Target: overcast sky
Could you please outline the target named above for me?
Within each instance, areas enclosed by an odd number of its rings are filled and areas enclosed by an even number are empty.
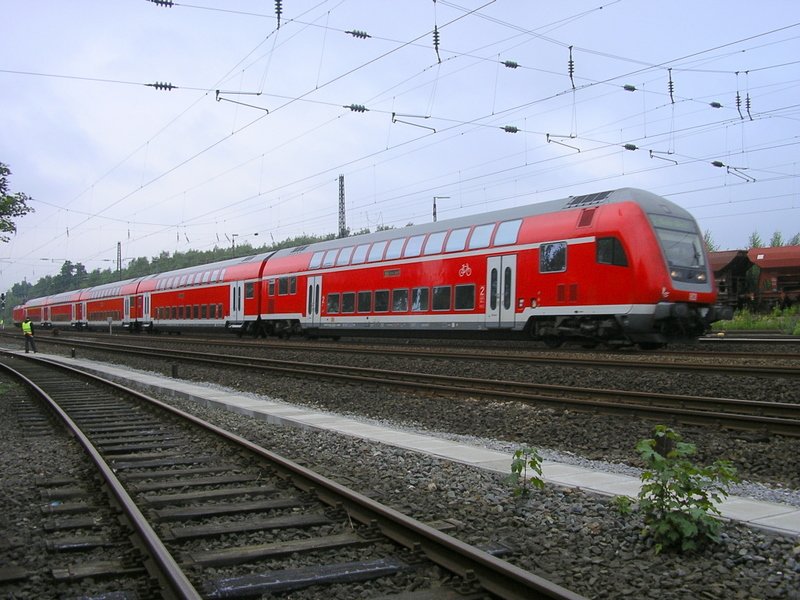
[[[307,233],[322,234],[338,231],[338,175],[345,175],[346,225],[352,230],[430,222],[435,195],[439,220],[625,186],[645,188],[688,208],[722,249],[744,248],[754,231],[767,243],[776,230],[787,240],[800,231],[800,3],[795,0],[669,0],[572,0],[567,2],[520,0],[283,0],[279,18],[273,0],[199,0],[167,7],[143,0],[1,0],[0,53],[0,161],[11,167],[10,191],[27,193],[36,212],[17,221],[18,233],[0,247],[0,290],[58,273],[66,259],[90,269],[115,268],[118,242],[124,259],[249,242],[255,246]]]

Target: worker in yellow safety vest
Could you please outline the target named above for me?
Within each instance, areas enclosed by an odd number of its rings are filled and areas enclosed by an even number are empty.
[[[23,321],[21,325],[22,331],[25,338],[25,352],[28,353],[31,348],[35,354],[37,351],[35,342],[33,334],[33,325],[29,317],[26,317]]]

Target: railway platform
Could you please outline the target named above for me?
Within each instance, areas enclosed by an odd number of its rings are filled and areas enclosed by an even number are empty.
[[[52,355],[47,355],[48,359],[88,369],[144,393],[162,393],[194,401],[206,406],[220,408],[276,424],[293,427],[333,431],[432,455],[448,460],[504,474],[510,473],[511,459],[510,454],[463,443],[371,424],[330,413],[309,409],[266,397],[258,397],[233,390],[226,390],[92,361]],[[609,496],[625,495],[631,497],[637,496],[641,484],[639,478],[590,468],[544,460],[542,464],[543,478],[549,484],[586,490]],[[719,507],[723,517],[781,534],[800,536],[800,507],[730,495]]]

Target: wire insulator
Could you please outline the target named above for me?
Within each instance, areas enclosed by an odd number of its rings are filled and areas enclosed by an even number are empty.
[[[345,108],[349,108],[351,111],[363,113],[369,110],[364,105],[358,104],[353,104],[349,105],[342,106]]]
[[[439,54],[440,36],[438,30],[438,26],[435,25],[433,33],[433,44],[437,57],[439,63],[441,63],[441,59]]]
[[[502,63],[504,66],[508,68],[515,69],[519,67],[519,64],[515,61],[507,60]]]
[[[502,127],[503,131],[507,132],[508,133],[517,133],[519,132],[519,128],[515,126],[505,125],[507,126]]]
[[[673,82],[671,73],[672,69],[668,69],[669,78],[668,85],[668,89],[671,102],[673,104],[675,103],[673,93],[674,95],[674,82]]]
[[[367,33],[363,31],[354,29],[354,30],[345,31],[345,33],[352,35],[353,37],[363,39],[370,38],[371,36]]]
[[[743,119],[743,117],[741,109],[741,97],[739,92],[737,89],[736,95],[735,102],[737,110],[741,119]]]
[[[147,0],[150,2],[155,4],[159,6],[168,7],[172,7],[174,4],[172,0]]]
[[[747,111],[748,117],[752,122],[753,118],[751,114],[751,100],[748,92],[746,96],[745,103],[746,113]]]
[[[624,149],[629,151],[633,151],[638,150],[638,146],[628,143],[623,146]]]
[[[637,88],[633,85],[629,84],[625,84],[623,87],[624,90],[629,92],[633,92],[636,91]]]
[[[149,84],[144,84],[147,86],[152,87],[158,90],[163,90],[170,91],[178,86],[171,85],[173,84],[166,82],[156,82]]]
[[[277,29],[280,29],[282,10],[282,0],[275,0],[275,11],[277,19]]]
[[[572,85],[572,88],[575,89],[574,76],[575,67],[572,52],[572,46],[569,46],[568,74]]]

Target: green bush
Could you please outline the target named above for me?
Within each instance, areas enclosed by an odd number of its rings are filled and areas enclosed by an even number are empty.
[[[714,504],[727,497],[729,485],[737,480],[735,469],[729,461],[720,460],[709,466],[703,467],[695,465],[688,458],[696,453],[695,445],[684,442],[679,434],[666,426],[660,425],[655,428],[653,438],[640,441],[635,447],[647,466],[641,476],[643,484],[639,494],[639,509],[642,513],[645,526],[643,535],[654,539],[656,554],[666,549],[681,552],[694,550],[711,541],[716,542],[721,523],[714,515],[721,514]]]
[[[775,330],[790,334],[800,335],[800,306],[793,306],[786,309],[775,308],[769,313],[752,313],[749,309],[745,308],[736,311],[732,319],[725,321],[717,321],[711,326],[714,331],[739,331],[762,330]]]
[[[531,488],[534,487],[541,489],[545,486],[542,476],[541,458],[535,449],[528,447],[524,447],[519,449],[514,453],[511,466],[511,474],[508,479],[514,486],[514,496],[525,496],[529,495]],[[529,469],[531,473],[529,476]]]

